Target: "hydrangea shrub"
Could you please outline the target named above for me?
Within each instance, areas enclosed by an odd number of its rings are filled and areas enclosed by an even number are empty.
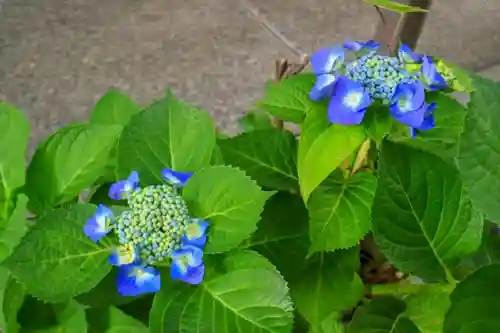
[[[0,297],[2,332],[57,332],[300,333],[416,332],[433,333],[500,332],[500,293],[496,285],[500,277],[500,165],[500,84],[475,75],[468,77],[461,70],[440,59],[418,54],[403,44],[395,56],[381,55],[376,41],[348,41],[343,44],[322,49],[311,55],[312,72],[300,73],[278,82],[270,81],[256,110],[241,118],[241,133],[231,136],[220,135],[207,112],[183,102],[168,91],[163,98],[142,109],[121,92],[110,91],[99,100],[86,123],[69,124],[40,143],[27,167],[25,160],[30,125],[21,111],[4,101],[0,105]],[[270,116],[299,125],[299,133],[272,124]],[[455,98],[456,91],[469,93],[466,105]]]

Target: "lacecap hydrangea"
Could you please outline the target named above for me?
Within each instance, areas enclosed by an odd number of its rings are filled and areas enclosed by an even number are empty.
[[[409,127],[411,136],[415,137],[417,131],[425,131],[435,127],[434,117],[433,113],[436,108],[436,103],[426,103],[426,92],[449,88],[449,82],[454,78],[449,76],[445,78],[438,70],[432,59],[428,56],[417,54],[404,44],[399,48],[398,55],[393,57],[381,55],[376,52],[380,44],[371,40],[366,42],[348,41],[341,45],[319,50],[310,57],[313,71],[317,77],[315,84],[310,93],[310,99],[317,101],[329,98],[328,113],[328,120],[335,124],[351,125],[361,123],[368,107],[377,100],[388,106],[391,114],[396,120]],[[346,61],[350,55],[352,61]]]
[[[209,223],[205,220],[190,217],[187,206],[179,194],[178,189],[184,186],[193,173],[176,172],[171,169],[163,169],[162,174],[166,182],[162,184],[140,187],[138,173],[134,170],[127,179],[112,184],[109,190],[109,197],[114,200],[126,200],[129,208],[116,217],[111,209],[103,205],[99,205],[94,216],[89,219],[84,227],[84,234],[96,243],[110,233],[115,235],[120,245],[110,254],[109,263],[118,267],[117,284],[118,293],[123,296],[135,296],[145,293],[154,293],[160,290],[160,274],[156,266],[170,265],[170,275],[173,280],[180,280],[190,284],[198,284],[202,282],[205,270],[203,259],[203,248],[207,240],[207,230]]]

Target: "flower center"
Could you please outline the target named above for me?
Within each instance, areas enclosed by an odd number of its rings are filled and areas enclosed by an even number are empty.
[[[344,104],[352,109],[356,109],[362,101],[363,95],[361,92],[354,92],[347,94],[344,98]]]

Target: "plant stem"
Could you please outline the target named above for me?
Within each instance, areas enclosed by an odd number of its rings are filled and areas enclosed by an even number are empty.
[[[371,285],[371,291],[372,295],[385,295],[390,294],[394,295],[411,294],[415,294],[427,291],[436,291],[448,293],[452,291],[455,287],[455,284],[449,284],[445,283],[441,284],[403,284],[393,284]]]

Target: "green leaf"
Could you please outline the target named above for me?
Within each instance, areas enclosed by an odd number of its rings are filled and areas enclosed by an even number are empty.
[[[261,110],[253,110],[242,117],[238,119],[238,123],[243,132],[248,132],[256,130],[263,130],[272,128],[271,118],[268,114]]]
[[[25,296],[25,292],[23,286],[18,283],[10,274],[6,268],[0,267],[0,319],[0,328],[2,328],[4,333],[15,333],[19,332],[19,325],[17,321],[17,314],[23,303]]]
[[[77,196],[79,192],[95,182],[105,170],[111,152],[122,128],[117,126],[83,125],[77,124],[60,129],[40,146],[38,148],[29,166],[27,173],[27,182],[25,188],[26,193],[29,198],[29,210],[39,214],[50,208],[66,202]]]
[[[364,297],[364,285],[361,279],[356,272],[359,268],[359,252],[358,248],[352,248],[350,249],[337,251],[332,253],[326,253],[318,255],[318,259],[310,263],[308,267],[296,275],[294,280],[290,281],[292,298],[299,313],[314,327],[321,326],[322,322],[331,316],[353,307]]]
[[[279,190],[298,189],[298,183],[296,167],[297,141],[294,135],[289,132],[277,129],[253,131],[227,140],[218,141],[225,162],[242,169],[261,186]]]
[[[431,95],[428,99],[428,103],[436,102],[437,106],[434,114],[436,127],[431,130],[418,132],[416,138],[409,137],[408,132],[408,128],[404,125],[404,136],[396,134],[392,135],[390,139],[396,142],[402,142],[408,145],[419,148],[428,152],[435,154],[443,159],[452,161],[458,155],[458,144],[460,135],[464,128],[464,121],[466,112],[465,107],[452,97],[440,93]]]
[[[29,138],[30,126],[26,117],[21,111],[10,105],[4,102],[0,101],[0,228],[4,228],[12,207],[12,201],[17,190],[24,185],[25,181],[26,152]]]
[[[36,224],[32,227],[12,254],[4,263],[10,269],[12,273],[26,288],[28,293],[42,300],[50,302],[64,302],[76,295],[87,292],[98,284],[109,272],[111,268],[107,261],[109,254],[116,245],[112,244],[107,238],[97,244],[86,237],[83,232],[83,226],[86,222],[95,212],[95,206],[88,204],[79,204],[70,209],[57,209],[49,212],[37,220]]]
[[[107,308],[92,308],[87,311],[87,316],[89,323],[89,333],[147,333],[151,331],[140,321],[126,314],[120,310],[114,307],[109,307]]]
[[[140,112],[141,108],[128,96],[116,90],[110,90],[97,102],[90,116],[90,123],[102,125],[118,125],[125,126],[130,120],[132,116]]]
[[[270,194],[262,191],[258,185],[243,172],[235,168],[224,166],[213,166],[201,170],[194,174],[187,183],[182,194],[192,216],[207,220],[210,224],[210,230],[208,236],[208,242],[205,249],[205,253],[215,253],[227,251],[236,247],[255,231],[264,205]]]
[[[498,281],[500,281],[500,264],[493,264],[495,265],[486,266],[476,271],[458,285],[454,291],[450,294],[451,305],[449,310],[446,315],[443,333],[457,333],[500,332],[500,318],[498,315],[500,312],[500,290],[498,287]]]
[[[363,126],[359,125],[350,126],[336,125],[332,125],[328,122],[325,110],[315,110],[309,113],[302,127],[302,132],[299,139],[298,158],[298,173],[301,193],[306,203],[312,191],[333,171],[344,161],[357,150],[366,137]]]
[[[473,204],[485,213],[489,220],[500,221],[500,179],[500,144],[500,85],[488,79],[475,76],[474,81],[475,90],[471,95],[465,122],[465,127],[460,139],[459,152],[457,163],[465,186],[470,194]]]
[[[27,223],[26,219],[27,207],[28,198],[23,194],[19,194],[16,201],[16,205],[14,210],[8,221],[8,223],[5,228],[1,231],[0,238],[0,262],[7,258],[18,244],[27,231]]]
[[[321,323],[319,326],[313,327],[310,328],[309,333],[344,333],[346,332],[345,328],[342,324],[338,314],[333,314],[323,321]]]
[[[389,296],[382,296],[375,298],[366,305],[359,308],[355,313],[353,319],[349,325],[346,333],[366,333],[370,332],[385,333],[419,333],[420,331],[413,322],[404,316],[406,305],[403,301]]]
[[[277,117],[282,120],[297,123],[302,123],[308,112],[315,110],[326,110],[325,105],[313,101],[309,98],[309,94],[317,77],[312,73],[301,73],[284,79],[280,82],[268,81],[265,91],[264,99],[257,104],[262,109],[272,115]]]
[[[471,92],[475,90],[472,79],[467,70],[461,68],[452,63],[445,59],[437,58],[436,56],[436,65],[438,72],[443,74],[452,78],[450,87],[455,91],[462,92]]]
[[[411,295],[405,299],[407,306],[405,313],[406,316],[415,323],[422,333],[442,333],[443,326],[445,315],[450,305],[449,294],[447,293],[434,290],[430,290]]]
[[[142,184],[154,184],[164,181],[161,175],[162,168],[171,168],[177,171],[187,171],[194,172],[208,165],[216,143],[215,130],[209,113],[188,105],[176,98],[171,92],[167,92],[166,97],[155,103],[140,113],[132,117],[131,121],[125,127],[119,142],[117,153],[118,162],[117,171],[118,178],[124,179],[135,169],[140,175]]]
[[[211,158],[210,165],[224,165],[224,160],[221,149],[220,148],[218,144],[214,147],[214,150]],[[219,143],[222,140],[218,140]]]
[[[403,145],[387,142],[382,145],[379,168],[379,180],[372,211],[372,222],[376,240],[383,252],[396,267],[404,272],[410,272],[427,280],[436,281],[451,279],[449,270],[451,261],[469,253],[476,251],[480,245],[483,223],[482,215],[473,208],[462,184],[459,173],[452,166],[435,156]]]
[[[369,137],[378,145],[380,145],[382,141],[390,132],[392,128],[393,124],[393,119],[391,115],[387,106],[380,104],[376,104],[370,107],[369,107],[363,119],[363,123],[366,132]]]
[[[421,8],[404,4],[399,3],[395,1],[387,0],[364,0],[366,3],[372,5],[377,6],[390,11],[402,14],[404,13],[419,12],[428,12],[428,10]]]
[[[308,215],[307,210],[301,198],[288,192],[278,192],[269,199],[265,204],[261,219],[258,224],[258,230],[253,234],[252,238],[247,240],[242,246],[254,249],[271,261],[286,278],[293,276],[306,264],[305,260],[309,245],[307,221],[308,223]]]
[[[310,253],[314,252],[329,251],[355,246],[371,229],[371,208],[377,184],[377,179],[373,174],[363,173],[358,173],[346,179],[328,179],[319,187],[313,192],[308,203],[308,207],[310,219],[309,224],[309,233],[311,241]]]
[[[150,315],[150,326],[151,332],[187,333],[193,332],[206,333],[231,333],[264,332],[287,333],[292,332],[293,314],[293,309],[286,282],[272,264],[268,260],[254,252],[248,251],[241,251],[228,255],[224,261],[224,273],[208,272],[202,284],[197,288],[169,281],[170,286],[164,287],[155,296]]]

